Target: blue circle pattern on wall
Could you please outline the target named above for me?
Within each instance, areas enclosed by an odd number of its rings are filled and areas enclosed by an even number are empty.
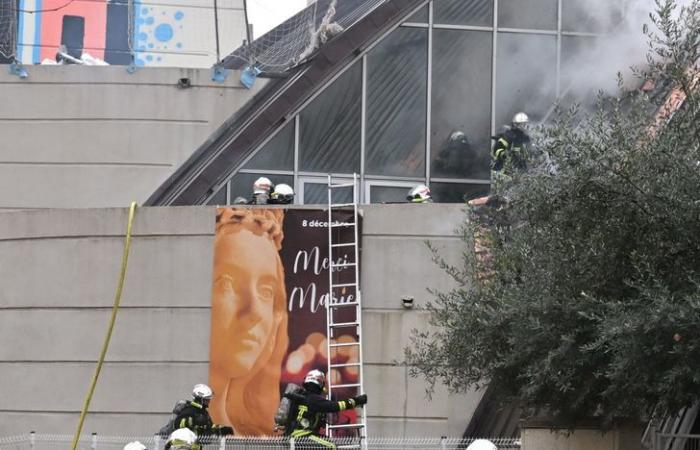
[[[172,50],[173,46],[179,50],[184,46],[180,38],[174,43],[177,34],[176,29],[182,30],[185,16],[184,12],[179,10],[173,13],[162,10],[158,7],[142,7],[137,0],[137,7],[134,8],[137,15],[133,32],[134,46],[136,53],[136,58],[134,62],[137,66],[151,65],[155,62],[167,62],[168,44]],[[173,26],[179,22],[177,27]]]

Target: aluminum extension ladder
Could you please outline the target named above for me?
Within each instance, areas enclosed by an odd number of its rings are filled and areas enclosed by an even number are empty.
[[[334,182],[332,174],[328,176],[328,232],[329,264],[329,293],[326,304],[328,366],[327,367],[327,393],[329,400],[340,389],[356,389],[358,395],[364,393],[363,384],[364,379],[362,349],[361,292],[359,282],[359,239],[358,226],[359,179],[357,174],[353,174],[352,182]],[[366,419],[366,407],[361,407],[355,424],[327,424],[327,436],[333,437],[337,429],[355,429],[360,438],[360,447],[365,448],[367,432]],[[356,383],[334,384],[334,371],[339,371],[345,368],[355,369],[358,376]],[[337,352],[346,351],[355,348],[357,359],[341,362],[333,362],[332,356]],[[333,200],[339,196],[338,190],[352,188],[353,203],[337,203]],[[335,339],[344,334],[357,336],[356,342],[337,342]],[[340,211],[348,212],[352,210],[352,218],[343,222],[336,217]],[[344,271],[344,276],[341,282],[336,281],[333,274]],[[354,294],[352,300],[346,297],[341,300],[341,294]],[[343,258],[349,254],[355,258]]]

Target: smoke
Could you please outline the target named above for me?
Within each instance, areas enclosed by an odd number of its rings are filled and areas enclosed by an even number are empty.
[[[561,89],[562,96],[571,95],[581,98],[601,90],[610,94],[615,93],[617,88],[617,73],[622,74],[626,88],[637,87],[641,82],[634,76],[632,68],[645,69],[649,38],[643,33],[643,25],[648,25],[650,30],[655,31],[649,16],[657,7],[654,0],[624,0],[620,1],[602,0],[586,0],[577,4],[585,4],[585,8],[580,6],[575,10],[576,21],[601,34],[597,37],[564,36],[562,44]],[[690,4],[693,0],[677,0],[679,7]]]

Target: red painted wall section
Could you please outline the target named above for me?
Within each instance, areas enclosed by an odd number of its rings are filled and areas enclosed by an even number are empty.
[[[106,0],[75,0],[67,6],[55,11],[47,11],[42,14],[41,23],[41,60],[46,58],[55,59],[56,52],[61,43],[63,16],[79,16],[85,19],[84,51],[92,56],[100,59],[104,59],[106,36],[107,5]],[[67,0],[43,0],[41,9],[48,10],[65,5]]]

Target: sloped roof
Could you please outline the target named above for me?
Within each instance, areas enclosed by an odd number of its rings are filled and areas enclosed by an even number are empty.
[[[151,195],[144,205],[186,205],[201,204],[223,184],[231,174],[232,170],[242,163],[270,133],[290,119],[293,112],[316,91],[341,70],[352,62],[372,43],[388,31],[397,26],[419,7],[426,4],[428,0],[338,0],[338,4],[350,6],[346,15],[339,18],[351,24],[317,51],[308,63],[289,70],[284,78],[274,79],[257,95],[242,108],[231,116],[190,158]]]

